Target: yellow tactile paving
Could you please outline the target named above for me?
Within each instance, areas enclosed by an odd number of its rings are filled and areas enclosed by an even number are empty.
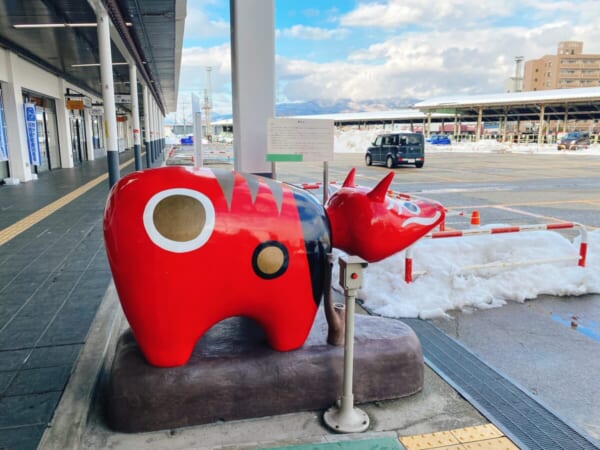
[[[480,441],[462,444],[466,450],[519,450],[519,448],[515,445],[506,437],[492,439]]]
[[[479,426],[469,427],[446,431],[420,435],[401,437],[399,439],[403,446],[408,450],[476,450],[480,449],[487,450],[520,450],[517,446],[504,436],[502,432],[492,424],[486,424]]]
[[[460,442],[448,431],[444,431],[433,433],[399,438],[401,442],[407,450],[419,450],[436,448],[458,444]]]
[[[98,177],[57,200],[40,209],[10,226],[0,231],[0,246],[1,246],[29,228],[47,217],[59,209],[77,198],[102,182],[108,178],[108,174],[104,174]],[[135,160],[131,159],[120,165],[121,170]]]
[[[504,436],[502,432],[492,424],[486,424],[486,425],[462,428],[461,429],[451,430],[451,433],[456,437],[459,442],[464,443],[502,437]]]

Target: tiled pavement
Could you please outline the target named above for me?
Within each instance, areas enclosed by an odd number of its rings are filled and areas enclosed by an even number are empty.
[[[73,169],[63,169],[41,174],[38,180],[18,185],[0,187],[0,233],[4,230],[91,181],[96,180],[96,185],[38,222],[13,237],[0,241],[0,449],[32,449],[36,448],[60,398],[81,349],[85,342],[88,331],[111,278],[103,244],[102,215],[108,191],[108,181],[101,177],[107,170],[106,157],[93,161],[88,161]],[[132,151],[121,153],[121,176],[133,170]]]

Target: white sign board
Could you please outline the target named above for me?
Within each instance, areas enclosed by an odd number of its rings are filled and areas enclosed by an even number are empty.
[[[131,95],[127,94],[115,94],[115,103],[123,104],[127,103],[131,103]]]
[[[268,136],[267,161],[273,162],[282,161],[329,161],[333,159],[334,136],[334,125],[333,120],[321,119],[275,118],[270,118],[268,125]]]

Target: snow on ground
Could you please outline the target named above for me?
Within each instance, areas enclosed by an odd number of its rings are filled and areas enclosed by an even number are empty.
[[[432,318],[445,316],[449,310],[484,309],[503,306],[507,301],[523,302],[541,295],[567,296],[600,293],[600,229],[588,234],[588,255],[585,269],[576,265],[579,252],[579,240],[572,242],[558,232],[539,231],[442,239],[422,239],[413,246],[413,265],[414,283],[404,283],[404,271],[405,251],[379,262],[370,264],[364,273],[364,286],[358,294],[367,309],[374,313],[390,317],[411,317]],[[528,153],[566,155],[579,155],[600,154],[600,144],[592,145],[589,149],[574,151],[558,151],[555,144],[522,144],[500,143],[494,140],[484,140],[478,143],[454,143],[450,145],[426,145],[426,152],[432,153],[453,152]],[[335,153],[362,153],[383,129],[335,131],[334,149]],[[468,267],[499,262],[517,264],[506,268],[464,269]],[[559,259],[570,256],[570,261],[524,265],[524,262]],[[338,279],[336,263],[333,281]],[[336,252],[336,257],[344,253]]]
[[[600,230],[588,233],[588,247],[586,267],[578,267],[579,239],[572,242],[558,232],[548,231],[535,231],[510,234],[481,235],[458,238],[433,239],[423,238],[413,246],[413,283],[404,282],[404,251],[376,263],[372,263],[365,269],[363,287],[357,296],[364,301],[364,307],[374,313],[389,317],[412,317],[429,318],[444,317],[449,310],[485,309],[502,306],[508,301],[523,302],[543,294],[559,296],[575,296],[600,292]],[[469,267],[499,262],[518,264],[504,268],[492,268],[474,269]],[[337,262],[334,266],[333,280],[338,280]],[[547,263],[541,261],[564,259],[569,260]],[[336,251],[335,261],[344,253]]]
[[[458,152],[519,153],[554,154],[568,154],[573,155],[596,154],[600,154],[600,144],[591,145],[588,149],[584,149],[575,151],[558,151],[556,144],[528,144],[500,143],[493,139],[486,139],[479,142],[454,142],[450,145],[433,145],[426,143],[426,153]],[[384,132],[393,132],[390,130],[377,129],[376,128],[365,130],[346,130],[336,129],[334,135],[334,153],[364,153],[376,136]]]

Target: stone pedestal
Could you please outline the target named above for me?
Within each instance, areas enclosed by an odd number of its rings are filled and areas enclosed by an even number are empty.
[[[223,420],[243,419],[311,410],[328,409],[342,394],[343,359],[344,349],[326,344],[327,327],[323,311],[319,311],[308,339],[302,348],[289,352],[277,352],[268,347],[261,329],[253,321],[242,318],[232,318],[215,325],[198,343],[190,360],[185,366],[174,368],[156,368],[146,363],[130,331],[125,332],[120,338],[111,371],[108,392],[108,418],[110,426],[116,430],[126,432],[139,432],[203,424]],[[412,329],[397,320],[361,315],[357,315],[355,324],[354,395],[356,404],[402,397],[422,390],[424,367],[421,345]]]

